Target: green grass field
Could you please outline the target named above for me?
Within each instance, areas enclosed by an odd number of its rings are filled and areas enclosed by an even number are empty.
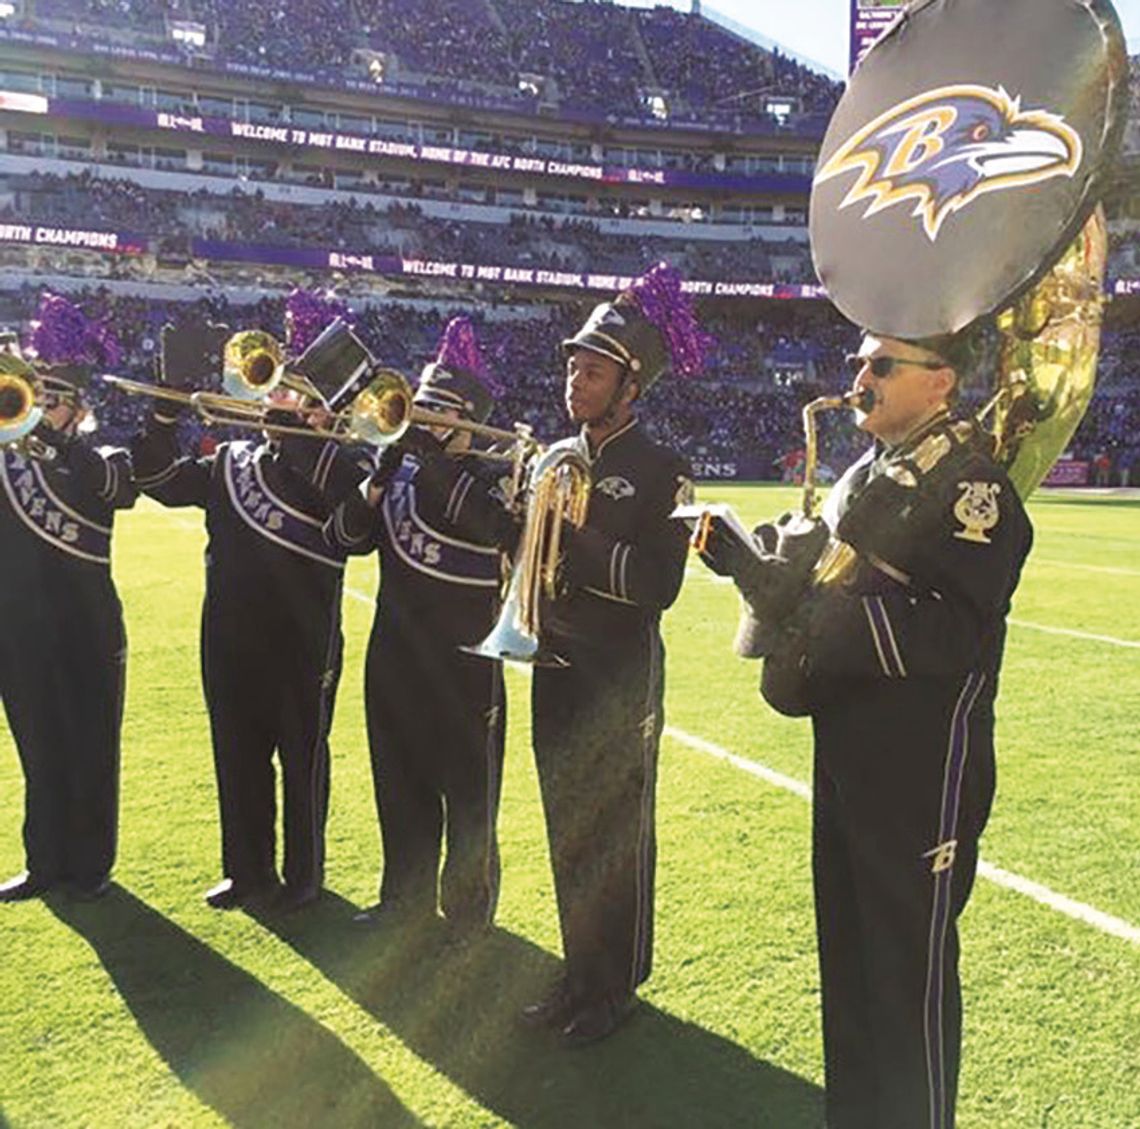
[[[505,876],[497,929],[485,943],[456,949],[437,937],[358,936],[348,924],[353,906],[374,902],[379,858],[361,706],[362,659],[375,581],[373,561],[352,563],[344,611],[347,653],[333,737],[333,792],[328,834],[330,896],[310,912],[277,922],[208,910],[200,894],[219,877],[215,788],[197,665],[203,534],[199,514],[142,504],[119,521],[114,557],[130,638],[118,888],[96,905],[57,900],[0,906],[0,1126],[516,1126],[538,1129],[758,1127],[818,1129],[822,1121],[818,996],[809,870],[809,807],[800,793],[711,756],[702,740],[803,783],[810,773],[808,726],[770,713],[756,694],[757,668],[729,654],[737,607],[733,590],[696,566],[667,622],[669,728],[661,753],[656,967],[639,1014],[610,1041],[582,1051],[564,1052],[513,1025],[514,1010],[545,984],[559,947],[552,888],[529,740],[526,674],[510,672],[510,737],[500,818]],[[982,852],[989,865],[1038,885],[1027,894],[981,878],[963,921],[966,1022],[961,1129],[1138,1129],[1140,1117],[1140,502],[1054,494],[1031,504],[1038,539],[1016,600],[999,703],[999,793]],[[6,728],[0,728],[0,876],[21,870],[22,777]],[[796,499],[791,490],[710,486],[700,496],[731,501],[746,520],[771,516]],[[1108,915],[1088,921],[1050,903],[1050,892]]]

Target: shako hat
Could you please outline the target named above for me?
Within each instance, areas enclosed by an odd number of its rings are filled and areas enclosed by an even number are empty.
[[[69,392],[80,391],[87,387],[94,367],[112,368],[118,364],[122,355],[121,347],[106,318],[93,320],[67,298],[46,290],[42,295],[34,318],[30,324],[24,355],[33,364],[46,391]]]
[[[700,373],[710,338],[698,327],[692,304],[682,290],[680,273],[666,262],[659,262],[621,291],[614,300],[597,305],[581,328],[561,343],[564,356],[576,349],[586,349],[616,361],[636,379],[642,392],[646,391],[668,367],[684,377]]]
[[[435,359],[424,367],[414,395],[415,402],[426,407],[441,410],[455,410],[466,419],[479,423],[486,421],[502,389],[490,372],[482,355],[474,326],[467,316],[456,316],[447,323],[438,345]]]

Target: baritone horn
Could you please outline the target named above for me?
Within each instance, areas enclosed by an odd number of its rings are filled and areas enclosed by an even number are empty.
[[[544,645],[541,612],[542,602],[559,596],[559,569],[565,523],[580,529],[585,521],[589,501],[590,473],[588,461],[573,448],[557,447],[538,456],[530,470],[528,500],[523,529],[500,615],[492,630],[480,644],[460,649],[488,658],[551,666],[568,666],[567,661]]]

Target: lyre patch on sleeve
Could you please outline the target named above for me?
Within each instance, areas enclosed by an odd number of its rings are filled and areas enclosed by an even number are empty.
[[[987,533],[998,525],[1000,518],[1000,510],[997,499],[1002,487],[1000,483],[980,481],[976,482],[958,482],[958,488],[961,493],[953,509],[954,518],[963,526],[952,533],[955,538],[982,544],[990,544],[991,540]]]

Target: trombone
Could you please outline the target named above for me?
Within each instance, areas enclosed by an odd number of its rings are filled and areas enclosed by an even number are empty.
[[[306,377],[287,370],[282,346],[269,334],[256,329],[232,335],[223,349],[223,392],[181,390],[104,374],[104,382],[131,395],[143,395],[192,408],[206,424],[255,429],[274,436],[295,435],[353,443],[366,443],[381,447],[397,442],[413,424],[464,431],[510,445],[508,450],[496,452],[473,451],[480,456],[520,462],[541,450],[528,425],[517,423],[511,431],[415,406],[411,384],[399,370],[382,366],[373,367],[370,379],[347,407],[335,412],[327,425],[308,427],[299,422],[320,409],[268,401],[269,394],[281,385],[311,397],[317,393]],[[297,425],[279,422],[283,414],[297,417]]]
[[[55,449],[32,434],[44,418],[45,410],[65,401],[80,403],[78,394],[74,391],[50,386],[50,377],[47,382],[39,376],[31,364],[11,353],[0,352],[0,446],[11,446],[21,451],[25,456],[43,461],[55,459]]]
[[[227,340],[223,350],[223,385],[225,393],[202,393],[136,381],[109,374],[102,375],[103,382],[131,395],[142,395],[188,407],[195,407],[195,396],[204,395],[226,404],[248,404],[266,397],[286,379],[284,352],[279,342],[269,334],[259,329],[236,333]],[[290,386],[296,387],[295,382],[290,381]]]

